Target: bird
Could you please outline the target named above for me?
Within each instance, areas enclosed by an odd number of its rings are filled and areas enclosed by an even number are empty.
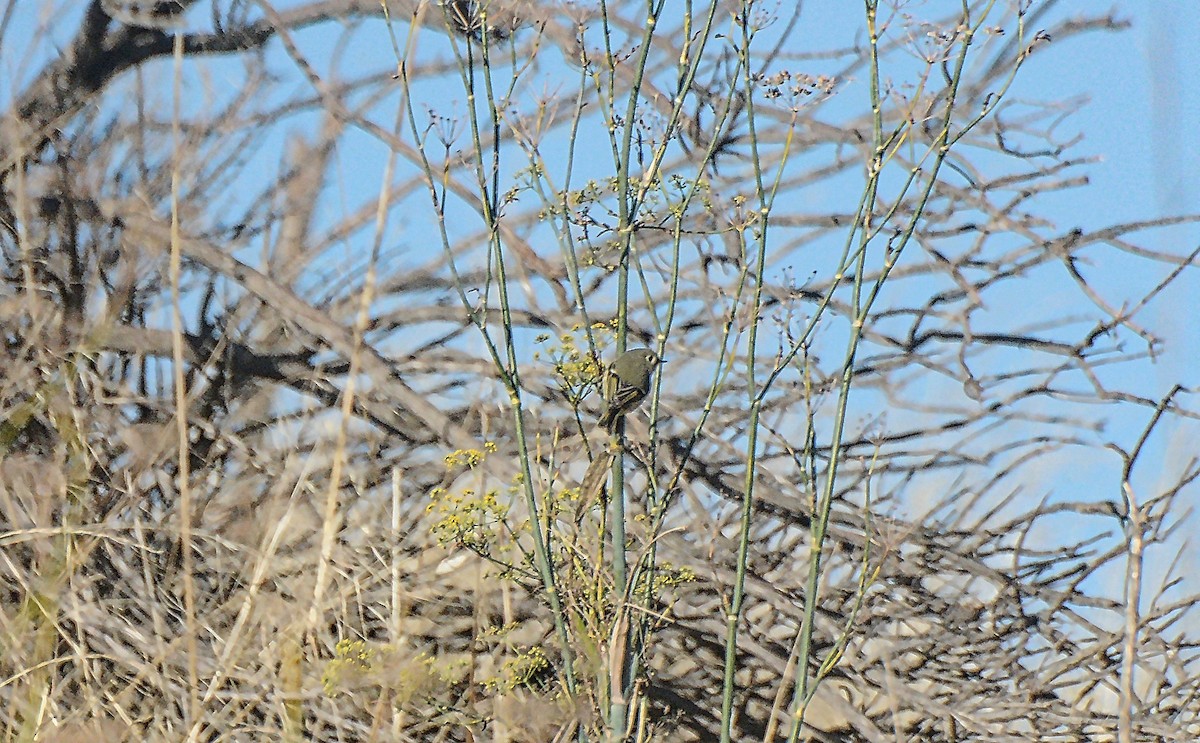
[[[644,348],[628,350],[618,357],[606,370],[603,391],[607,406],[599,421],[599,426],[614,434],[626,414],[639,405],[649,393],[651,380],[655,370],[662,362],[654,351]],[[581,513],[596,502],[603,490],[607,473],[620,446],[607,448],[591,462],[581,482]]]
[[[618,424],[628,412],[637,407],[649,393],[652,376],[661,362],[657,354],[648,348],[636,348],[624,352],[608,367],[604,382],[604,395],[607,406],[599,421],[599,425],[611,433],[616,431]]]

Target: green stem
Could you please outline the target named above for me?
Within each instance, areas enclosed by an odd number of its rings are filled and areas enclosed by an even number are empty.
[[[722,692],[721,742],[727,743],[732,739],[733,699],[736,686],[737,654],[740,619],[744,603],[756,479],[758,430],[760,422],[761,400],[757,394],[756,365],[758,336],[761,320],[771,197],[765,187],[755,120],[754,89],[749,55],[753,36],[750,26],[750,2],[744,2],[742,10],[740,60],[746,104],[747,125],[754,171],[758,216],[757,251],[754,263],[754,290],[747,343],[746,380],[750,412],[746,451],[746,465],[733,593],[726,615],[725,657]]]

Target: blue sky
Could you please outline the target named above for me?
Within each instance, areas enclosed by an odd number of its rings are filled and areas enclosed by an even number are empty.
[[[1094,33],[1063,46],[1050,45],[1033,61],[1029,83],[1040,96],[1059,90],[1084,93],[1088,100],[1066,124],[1083,134],[1082,150],[1101,159],[1089,168],[1090,184],[1072,196],[1060,208],[1064,222],[1073,219],[1087,227],[1182,214],[1200,214],[1200,184],[1195,175],[1200,168],[1200,88],[1195,71],[1200,67],[1200,26],[1193,4],[1181,2],[1130,2],[1118,4],[1118,17],[1129,19],[1133,27],[1122,33]],[[1152,369],[1160,395],[1176,382],[1200,388],[1200,340],[1194,320],[1200,310],[1200,271],[1192,270],[1149,307],[1143,322],[1168,339],[1166,355]],[[1183,255],[1200,244],[1200,227],[1193,225],[1147,234],[1147,244]],[[1196,453],[1195,427],[1173,433],[1168,460],[1180,461],[1183,455]],[[1152,277],[1114,271],[1110,279],[1151,284],[1163,275],[1161,269]],[[1184,399],[1195,409],[1196,394]]]

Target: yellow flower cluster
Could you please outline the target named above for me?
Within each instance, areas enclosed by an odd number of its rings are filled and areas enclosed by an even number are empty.
[[[570,403],[575,407],[599,383],[603,375],[603,369],[589,350],[590,343],[582,325],[576,324],[570,331],[559,336],[556,343],[550,343],[552,337],[545,334],[539,336],[534,340],[540,344],[545,344],[543,350],[535,354],[535,360],[544,354],[553,366],[555,377],[560,388]],[[602,356],[613,340],[616,324],[616,319],[608,323],[596,322],[590,326],[592,341],[597,345],[597,354]]]
[[[392,692],[394,701],[402,705],[423,700],[459,683],[468,673],[468,661],[460,658],[438,659],[427,653],[401,649],[393,645],[383,645],[356,639],[342,639],[335,647],[335,658],[328,663],[322,676],[323,689],[329,697],[374,688],[387,688]]]
[[[497,452],[497,445],[493,442],[489,441],[484,443],[484,450],[474,449],[460,449],[447,454],[444,459],[447,469],[452,469],[460,467],[474,468],[486,458],[487,454]]]
[[[498,489],[490,489],[480,495],[474,488],[463,488],[453,493],[441,487],[432,490],[426,512],[437,517],[431,529],[442,545],[459,545],[488,554],[497,537],[498,526],[508,517],[509,506],[500,502]],[[443,458],[448,472],[460,469],[474,469],[480,466],[489,455],[498,451],[495,442],[484,442],[483,449],[461,449],[451,452]]]
[[[455,544],[490,553],[489,545],[494,541],[495,529],[508,515],[509,507],[499,502],[498,491],[493,489],[479,496],[475,490],[467,488],[452,494],[441,487],[431,491],[431,501],[426,510],[430,513],[437,513],[439,517],[431,528],[442,545]]]
[[[492,692],[502,692],[511,690],[518,687],[529,685],[539,673],[550,666],[549,660],[541,646],[533,646],[505,661],[498,677],[485,680],[485,684]]]

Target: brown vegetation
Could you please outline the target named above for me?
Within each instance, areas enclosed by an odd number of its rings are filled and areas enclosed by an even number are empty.
[[[1053,223],[1039,200],[1083,185],[1090,161],[1055,133],[1062,107],[1013,100],[1008,86],[1042,45],[1121,25],[1106,14],[1055,22],[1058,3],[969,3],[970,13],[918,19],[870,2],[853,46],[839,48],[781,4],[671,3],[651,27],[644,3],[575,3],[361,2],[92,2],[39,25],[2,116],[0,329],[0,730],[5,740],[716,740],[835,740],[1010,741],[1193,740],[1200,737],[1195,584],[1182,581],[1177,534],[1200,464],[1161,432],[1194,430],[1197,411],[1187,389],[1154,392],[1143,365],[1163,344],[1138,312],[1195,268],[1196,251],[1156,249],[1147,234],[1194,218],[1084,229]],[[666,361],[651,401],[628,418],[622,451],[594,430],[599,363],[627,344],[653,346]],[[579,477],[608,446],[617,455],[609,495],[579,501]],[[1098,275],[1133,265],[1153,280],[1122,295]],[[1060,480],[1084,467],[1105,489],[1088,497]],[[5,50],[13,40],[13,2],[0,23]]]

